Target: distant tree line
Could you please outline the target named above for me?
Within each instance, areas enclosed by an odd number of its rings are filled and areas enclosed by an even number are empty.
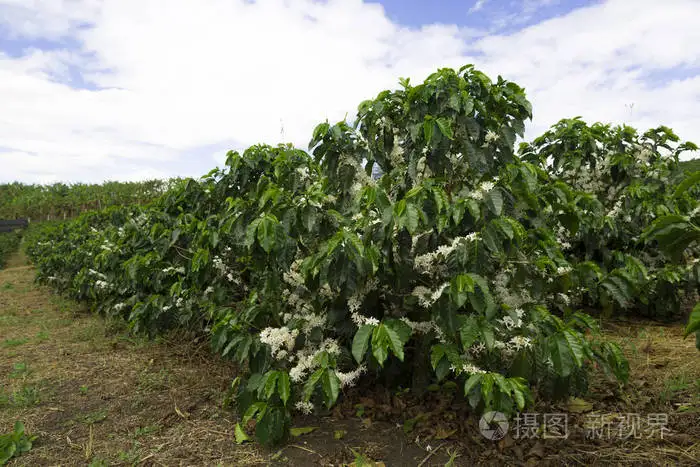
[[[680,163],[680,167],[687,172],[691,173],[692,172],[700,171],[700,158],[695,158],[697,159],[693,159],[685,161],[681,161]]]
[[[77,183],[73,184],[57,183],[50,185],[24,184],[16,182],[7,184],[0,184],[0,219],[9,219],[28,218],[33,221],[65,219],[75,217],[84,212],[107,207],[149,203],[169,189],[181,179],[157,180],[153,179],[139,182],[116,182],[112,181],[99,184],[91,184]]]

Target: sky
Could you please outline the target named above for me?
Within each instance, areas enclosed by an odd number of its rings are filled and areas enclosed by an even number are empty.
[[[358,104],[385,89],[397,89],[400,76],[419,82],[439,68],[473,64],[494,79],[499,75],[524,87],[533,106],[533,120],[527,124],[525,139],[532,139],[562,118],[581,116],[587,121],[632,125],[642,130],[666,124],[683,139],[700,143],[700,27],[700,0],[187,0],[0,0],[0,182],[19,181],[28,183],[93,182],[202,175],[224,163],[227,150],[242,150],[254,144],[289,142],[305,149],[315,125],[328,119],[332,123],[354,115]]]

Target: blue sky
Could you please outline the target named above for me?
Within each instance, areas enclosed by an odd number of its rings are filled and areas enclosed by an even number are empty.
[[[400,24],[412,27],[420,27],[424,25],[437,23],[446,24],[454,23],[459,25],[476,29],[486,29],[494,31],[512,31],[538,23],[546,19],[566,14],[578,8],[599,2],[580,0],[554,0],[548,1],[528,0],[485,0],[481,2],[460,0],[378,0],[372,2],[382,5],[390,19]]]
[[[700,29],[696,25],[700,4],[698,0],[463,0],[257,0],[169,0],[165,9],[161,0],[0,0],[0,182],[14,180],[29,182],[126,180],[174,176],[199,176],[224,161],[226,151],[261,143],[292,142],[304,148],[315,125],[327,118],[334,122],[354,113],[358,103],[396,85],[400,76],[419,81],[436,69],[471,63],[495,79],[498,74],[525,87],[534,109],[534,120],[527,125],[526,138],[534,137],[561,118],[580,115],[590,122],[626,123],[644,129],[665,123],[685,139],[700,142]]]

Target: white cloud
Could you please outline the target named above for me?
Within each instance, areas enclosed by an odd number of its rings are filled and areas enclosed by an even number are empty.
[[[481,36],[479,32],[450,25],[432,25],[418,30],[391,23],[380,6],[355,0],[234,2],[230,0],[171,0],[165,5],[157,0],[0,0],[0,21],[16,37],[70,38],[81,45],[81,50],[28,51],[22,58],[0,57],[0,181],[17,178],[25,181],[132,178],[147,174],[198,175],[210,170],[213,160],[223,160],[221,145],[235,140],[235,147],[280,142],[280,118],[284,124],[285,139],[305,147],[314,126],[325,118],[334,121],[353,115],[359,102],[376,95],[382,89],[395,87],[400,75],[420,80],[437,68],[473,63],[494,78],[499,74],[525,87],[534,106],[535,120],[528,128],[530,137],[563,117],[583,115],[586,119],[628,123],[644,128],[667,123],[684,138],[700,142],[700,77],[656,79],[652,88],[647,75],[681,67],[700,67],[700,31],[694,25],[700,6],[695,0],[639,1],[630,9],[628,0],[615,0],[585,8],[508,35]],[[75,89],[63,83],[78,74],[97,89]]]
[[[476,0],[473,5],[468,11],[468,13],[472,13],[477,12],[483,9],[483,8],[488,1],[489,0]]]

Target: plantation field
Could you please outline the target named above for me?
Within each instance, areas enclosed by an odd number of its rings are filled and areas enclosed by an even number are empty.
[[[225,404],[226,393],[237,368],[212,354],[207,343],[198,343],[183,333],[169,334],[154,341],[133,337],[120,321],[106,320],[85,311],[81,305],[57,296],[33,281],[35,272],[22,256],[15,255],[0,273],[0,427],[6,432],[16,420],[22,420],[29,434],[38,436],[31,451],[12,460],[9,465],[279,465],[350,465],[361,456],[386,465],[508,465],[518,462],[547,465],[588,465],[618,463],[642,465],[693,465],[700,456],[700,362],[692,339],[681,339],[682,327],[639,322],[609,321],[604,330],[605,337],[619,343],[630,361],[630,381],[623,389],[602,378],[591,381],[590,394],[572,403],[547,404],[538,401],[528,412],[568,414],[570,439],[513,439],[512,432],[498,443],[481,437],[475,419],[445,391],[435,391],[420,399],[382,388],[360,394],[350,391],[334,411],[322,417],[295,417],[294,428],[318,427],[310,433],[292,437],[286,444],[268,450],[254,443],[235,444],[234,428],[240,416]],[[585,439],[582,419],[598,414],[639,414],[643,424],[650,414],[668,414],[668,433],[640,439]]]
[[[494,81],[470,64],[457,70],[441,68],[416,86],[407,80],[358,105],[356,119],[316,125],[306,151],[289,144],[252,146],[242,152],[228,151],[225,167],[171,184],[157,197],[107,207],[75,202],[77,217],[31,224],[20,240],[31,267],[15,256],[2,276],[7,382],[2,402],[17,424],[0,435],[0,461],[62,455],[91,462],[96,458],[119,464],[247,465],[256,463],[362,465],[365,458],[388,465],[577,464],[695,464],[699,457],[700,243],[700,173],[682,169],[679,158],[700,149],[663,125],[644,130],[565,117],[532,141],[515,144],[534,113],[523,88],[498,76]],[[5,191],[14,215],[22,215],[22,196]],[[17,250],[18,237],[4,237],[3,258]]]

